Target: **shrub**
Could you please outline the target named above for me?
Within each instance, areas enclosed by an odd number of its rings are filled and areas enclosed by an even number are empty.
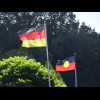
[[[36,62],[36,60],[34,59],[28,59],[27,61],[27,56],[23,57],[16,56],[12,57],[11,57],[7,59],[2,59],[2,61],[0,61],[0,86],[3,87],[48,87],[48,69],[42,65],[41,64],[40,62]],[[64,87],[68,86],[62,81],[64,80],[59,80],[56,76],[55,70],[51,69],[50,72],[51,82],[51,86],[54,87]]]

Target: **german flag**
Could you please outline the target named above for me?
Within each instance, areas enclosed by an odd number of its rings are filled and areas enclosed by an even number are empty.
[[[58,60],[56,66],[56,71],[66,71],[75,70],[76,69],[75,64],[75,56],[71,57],[70,57],[64,60]]]
[[[18,32],[20,39],[23,43],[22,42],[22,47],[28,47],[26,48],[35,47],[46,47],[45,34],[44,25],[42,24],[38,26],[37,26],[34,28],[27,28],[23,29]]]

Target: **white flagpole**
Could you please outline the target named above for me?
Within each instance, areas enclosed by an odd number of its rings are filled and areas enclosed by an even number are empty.
[[[49,70],[50,72],[49,67],[49,62],[48,49],[47,38],[46,25],[44,21],[45,34],[46,43],[46,47],[47,59],[48,71],[49,83],[49,87],[51,87],[50,79],[50,75]]]
[[[77,70],[75,68],[75,87],[77,87]],[[76,56],[76,53],[74,53],[74,56]]]
[[[77,72],[75,68],[75,87],[77,87]]]

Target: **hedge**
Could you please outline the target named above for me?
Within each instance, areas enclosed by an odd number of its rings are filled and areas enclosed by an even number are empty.
[[[12,57],[11,57],[7,59],[2,59],[0,62],[0,87],[48,87],[48,68],[43,66],[40,62],[36,62],[36,60],[34,59],[27,59],[27,56],[23,57],[16,56]],[[54,69],[50,69],[50,73],[51,85],[53,87],[67,87],[67,86],[63,80],[58,78],[57,75],[57,74]]]

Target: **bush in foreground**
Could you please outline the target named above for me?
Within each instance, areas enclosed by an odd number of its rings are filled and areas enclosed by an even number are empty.
[[[42,65],[41,64],[40,62],[36,62],[35,59],[31,59],[27,60],[27,57],[22,57],[16,56],[18,57],[14,56],[16,57],[11,57],[7,59],[2,59],[4,60],[0,61],[0,86],[3,87],[48,87],[48,69]],[[64,80],[58,79],[58,78],[55,72],[56,71],[52,69],[50,70],[51,86],[54,87],[64,87],[68,86],[62,81]]]

